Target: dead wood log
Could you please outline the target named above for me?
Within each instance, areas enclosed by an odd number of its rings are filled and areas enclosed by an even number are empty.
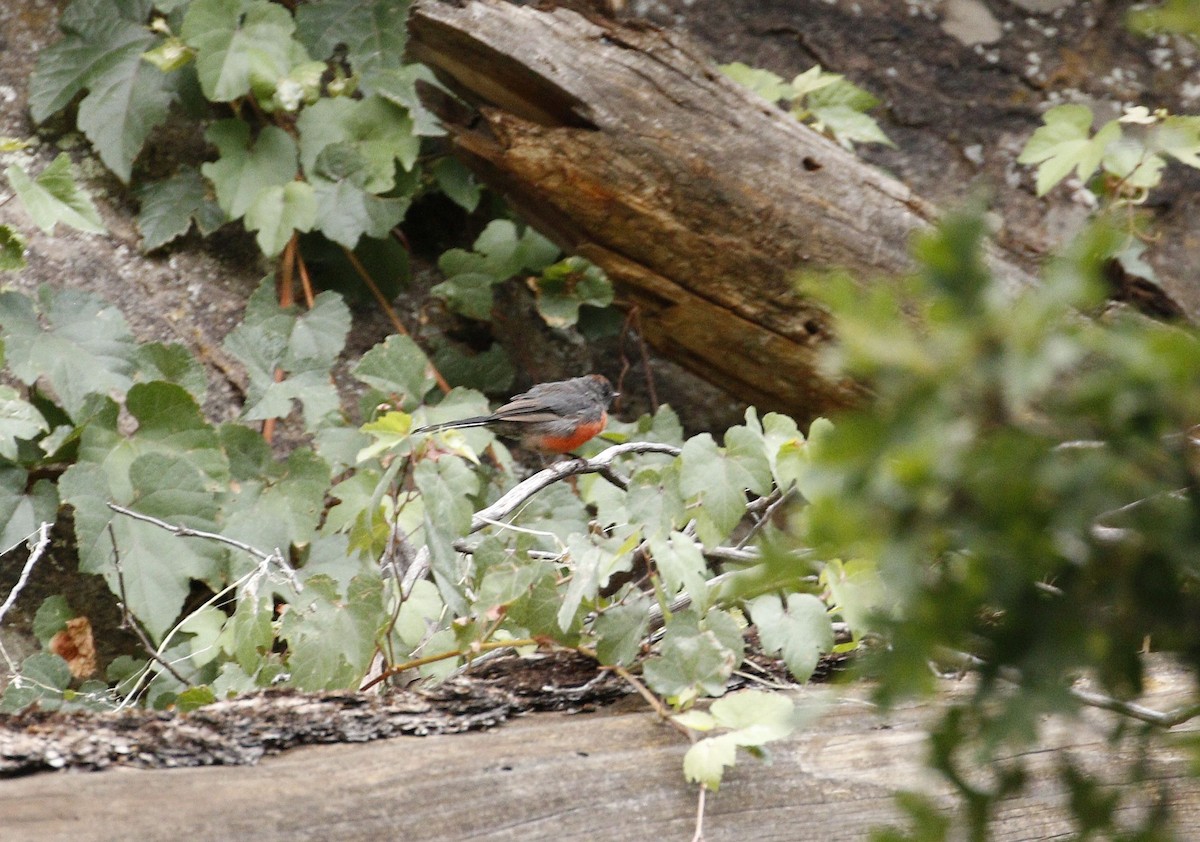
[[[422,0],[410,17],[411,52],[456,91],[480,106],[478,114],[448,117],[453,149],[485,182],[499,190],[530,222],[568,251],[585,256],[605,269],[640,313],[646,339],[662,352],[749,402],[806,418],[858,401],[861,388],[818,371],[817,353],[830,336],[829,315],[795,290],[795,272],[843,269],[867,283],[910,270],[909,240],[934,220],[936,211],[901,184],[731,81],[684,36],[645,25],[629,24],[563,9],[543,10],[494,0]],[[1025,271],[993,252],[988,259],[1005,285],[1015,289],[1031,282]]]
[[[62,773],[37,775],[0,782],[0,838],[36,842],[55,840],[176,840],[182,833],[204,839],[307,840],[524,840],[683,840],[691,837],[696,807],[696,788],[684,782],[680,766],[688,744],[643,707],[588,715],[536,714],[485,732],[306,747],[263,758],[259,765],[150,770],[123,768],[96,774]],[[741,755],[717,794],[709,794],[704,837],[711,842],[753,839],[774,842],[861,842],[874,826],[899,819],[892,795],[901,789],[923,792],[947,809],[962,808],[946,783],[926,771],[927,727],[947,701],[970,699],[971,681],[941,681],[937,700],[882,713],[867,701],[867,689],[857,686],[798,691],[799,698],[833,694],[824,717],[771,748],[770,766]],[[1070,836],[1066,791],[1056,771],[1065,758],[1117,785],[1123,770],[1137,758],[1137,736],[1115,745],[1107,736],[1113,715],[1092,709],[1079,720],[1046,720],[1037,743],[1015,751],[1011,759],[1028,760],[1030,777],[1024,790],[998,804],[990,838],[1012,842],[1034,842]],[[1191,773],[1191,753],[1183,746],[1162,746],[1147,759],[1147,786],[1123,789],[1118,815],[1126,823],[1160,797],[1168,799],[1179,839],[1196,838],[1200,825],[1200,784]],[[1189,698],[1193,680],[1184,669],[1157,667],[1146,704],[1167,709]]]

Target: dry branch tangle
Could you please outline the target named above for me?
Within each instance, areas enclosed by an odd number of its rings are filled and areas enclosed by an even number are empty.
[[[456,153],[557,243],[598,263],[620,284],[627,299],[641,308],[647,337],[658,349],[750,401],[806,418],[853,402],[861,393],[855,384],[830,379],[816,370],[816,353],[829,336],[827,313],[795,292],[794,272],[843,268],[866,281],[907,271],[910,236],[930,224],[936,212],[905,187],[729,80],[697,48],[677,33],[585,16],[563,8],[547,11],[491,0],[468,0],[460,5],[424,0],[416,6],[410,22],[413,56],[434,68],[454,89],[481,106],[482,122],[464,114],[450,124]],[[993,254],[992,266],[1013,289],[1031,282],[1022,270]]]

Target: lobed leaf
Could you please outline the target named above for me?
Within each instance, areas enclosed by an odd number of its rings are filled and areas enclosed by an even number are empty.
[[[50,233],[59,222],[85,232],[103,234],[105,230],[97,210],[86,190],[76,184],[72,174],[72,166],[69,156],[64,151],[35,178],[31,178],[23,168],[14,164],[5,169],[5,175],[33,220],[43,231]]]

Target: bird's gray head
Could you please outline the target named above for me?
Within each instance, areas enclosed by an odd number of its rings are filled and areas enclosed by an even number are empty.
[[[604,407],[608,408],[612,402],[620,393],[616,392],[610,381],[604,375],[594,374],[580,378],[583,384],[588,391],[593,394],[602,402]]]

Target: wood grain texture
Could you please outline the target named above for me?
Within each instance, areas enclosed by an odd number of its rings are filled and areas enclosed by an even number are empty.
[[[781,409],[805,418],[853,403],[863,394],[854,383],[829,379],[817,366],[817,353],[830,336],[828,314],[796,290],[796,273],[843,269],[866,284],[911,270],[908,248],[913,234],[928,228],[937,212],[904,186],[733,82],[683,36],[646,25],[626,24],[565,9],[543,10],[491,0],[469,0],[461,4],[425,0],[416,6],[410,21],[412,54],[480,108],[478,114],[448,116],[455,153],[537,227],[566,249],[595,261],[619,283],[626,301],[640,308],[648,339],[662,352],[765,409]],[[993,252],[988,259],[1006,286],[1014,290],[1031,282],[1024,271]]]
[[[44,774],[0,783],[0,838],[38,842],[53,840],[175,840],[179,838],[282,840],[530,840],[685,840],[691,838],[696,789],[683,783],[680,764],[687,744],[632,701],[593,715],[537,714],[486,732],[418,738],[403,737],[364,744],[305,747],[262,760],[259,766]],[[770,766],[742,756],[708,804],[705,838],[710,842],[832,842],[865,840],[871,827],[897,818],[892,794],[901,789],[921,791],[952,807],[947,787],[924,770],[925,728],[945,702],[967,698],[968,682],[944,681],[935,703],[909,705],[882,716],[867,701],[864,687],[799,690],[800,700],[825,695],[830,706],[820,721],[773,748]],[[1003,802],[993,831],[996,842],[1034,842],[1067,833],[1063,793],[1052,772],[1065,755],[1089,769],[1115,776],[1132,754],[1132,744],[1108,744],[1104,726],[1112,716],[1092,710],[1080,721],[1046,720],[1039,742],[1013,754],[1028,760],[1033,774],[1025,794]],[[1182,838],[1196,838],[1200,830],[1200,786],[1189,774],[1189,756],[1184,750],[1162,747],[1151,756],[1151,784],[1127,794],[1130,817],[1162,791],[1171,803]],[[1159,669],[1147,704],[1166,707],[1177,703],[1191,683],[1187,675]]]

